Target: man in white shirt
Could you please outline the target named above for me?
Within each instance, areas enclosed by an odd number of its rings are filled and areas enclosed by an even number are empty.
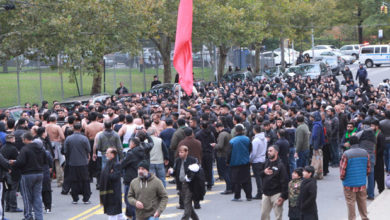
[[[257,193],[255,197],[252,199],[262,199],[262,182],[260,176],[261,171],[264,170],[264,166],[266,157],[267,145],[267,140],[263,131],[260,125],[255,125],[253,129],[254,134],[255,134],[254,138],[252,142],[252,151],[250,155],[250,163],[252,164],[252,168],[256,181],[257,189]]]

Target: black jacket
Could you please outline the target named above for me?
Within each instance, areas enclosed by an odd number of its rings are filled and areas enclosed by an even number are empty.
[[[101,173],[100,184],[100,202],[104,207],[104,213],[108,215],[116,215],[122,213],[122,204],[121,179],[121,165],[117,162],[115,157],[114,159],[108,161],[106,165],[103,169]]]
[[[263,194],[270,196],[274,195],[278,193],[281,193],[281,197],[286,200],[288,199],[288,177],[286,169],[281,160],[278,157],[278,159],[274,161],[270,161],[269,159],[266,160],[264,168],[269,168],[273,170],[273,174],[269,175],[265,175],[264,170],[260,173],[263,183],[263,187],[262,185],[263,190]]]
[[[127,151],[127,152],[124,159],[122,160],[121,165],[122,170],[124,170],[123,180],[123,184],[128,185],[130,184],[132,180],[138,176],[138,172],[137,167],[140,162],[145,159],[146,155],[144,150],[141,146],[137,146]]]
[[[33,142],[29,144],[28,144],[23,147],[14,164],[14,166],[20,169],[22,174],[34,174],[43,173],[43,166],[47,163],[47,159],[45,151],[39,144]]]
[[[177,186],[177,190],[181,190],[182,183],[180,181],[180,171],[182,160],[183,159],[177,158],[175,161],[173,169],[174,171],[172,175],[175,177],[176,182]],[[197,159],[191,156],[187,156],[187,158],[184,162],[184,170],[186,175],[188,172],[188,166],[195,163],[198,163]]]
[[[289,170],[289,142],[284,138],[280,139],[278,139],[275,143],[279,148],[279,154],[278,152],[279,157],[283,163],[287,171]]]
[[[8,171],[10,168],[10,166],[7,159],[6,160],[2,154],[0,154],[0,180],[2,183],[5,179],[5,176]]]
[[[214,137],[213,133],[208,130],[204,129],[201,129],[196,135],[196,139],[197,139],[201,142],[202,146],[202,150],[203,154],[208,153],[213,153],[213,147],[209,144],[213,143],[216,143],[215,137]]]
[[[15,145],[20,152],[21,148],[25,145],[24,144],[22,140],[22,138],[23,134],[27,132],[27,130],[25,129],[19,128],[14,131],[15,139]]]
[[[301,212],[301,219],[308,219],[317,220],[318,218],[317,207],[316,203],[317,187],[316,181],[313,177],[308,179],[304,179],[301,184],[300,192],[298,200],[299,207]]]
[[[16,160],[19,153],[15,145],[9,142],[8,142],[3,146],[1,147],[0,152],[4,157],[5,159],[10,160]],[[19,169],[14,167],[11,167],[11,176],[14,181],[18,181],[20,180],[20,176],[21,174]]]

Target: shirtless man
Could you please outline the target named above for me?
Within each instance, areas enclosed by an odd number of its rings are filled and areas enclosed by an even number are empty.
[[[93,145],[94,147],[94,141],[97,133],[101,131],[103,131],[103,124],[97,121],[97,116],[99,115],[95,112],[90,112],[89,116],[89,120],[90,122],[85,128],[85,134],[88,139],[89,139],[91,148]],[[90,160],[89,163],[89,167],[88,165],[90,178],[92,181],[94,174],[95,174],[98,180],[100,175],[101,160],[101,156],[96,160]],[[93,154],[92,150],[91,153],[91,159],[93,155]],[[98,183],[97,186],[98,188]]]
[[[65,139],[65,137],[63,131],[59,125],[57,125],[57,119],[55,115],[51,115],[49,118],[49,122],[46,126],[46,130],[52,145],[54,153],[54,160],[56,172],[57,184],[58,187],[62,187],[64,176],[62,165],[64,165],[65,159],[64,155],[62,154],[61,153],[61,148],[62,144]]]
[[[160,133],[167,127],[165,121],[162,121],[160,118],[162,117],[158,114],[157,113],[153,114],[153,122],[151,126],[155,128],[156,128],[157,132],[157,136],[159,136]]]

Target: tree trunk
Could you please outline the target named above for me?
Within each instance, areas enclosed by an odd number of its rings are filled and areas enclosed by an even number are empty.
[[[359,44],[363,44],[363,29],[362,25],[363,21],[361,18],[361,9],[359,6],[357,15],[358,17],[358,38]]]
[[[227,57],[227,54],[229,50],[229,48],[224,46],[225,45],[221,45],[220,47],[219,45],[219,56],[218,69],[217,74],[218,72],[218,80],[220,80],[224,73],[224,69]]]
[[[102,67],[100,63],[98,62],[94,62],[93,65],[93,69],[95,70],[95,74],[93,76],[93,82],[91,90],[91,95],[96,94],[102,93],[101,92],[102,82]]]
[[[170,37],[165,34],[160,34],[160,38],[161,39],[157,40],[154,38],[151,39],[154,43],[160,52],[162,57],[162,60],[164,68],[164,83],[170,83],[172,82],[171,67],[170,53],[171,51],[171,44]]]
[[[284,45],[284,38],[282,37],[281,36],[280,41],[281,56],[281,60],[280,64],[283,68],[284,67],[286,66],[285,61]]]
[[[260,72],[260,55],[261,45],[257,44],[255,46],[255,74],[259,74]]]
[[[3,69],[3,73],[8,73],[8,63],[6,60],[2,62]]]

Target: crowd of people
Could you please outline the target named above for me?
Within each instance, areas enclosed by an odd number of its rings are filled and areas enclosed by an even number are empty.
[[[167,206],[168,198],[166,188],[167,184],[175,184],[180,193],[178,209],[184,209],[183,219],[200,219],[194,210],[198,210],[207,190],[212,190],[215,181],[225,181],[226,189],[220,194],[227,195],[232,194],[232,202],[241,201],[241,188],[247,200],[257,199],[262,200],[260,219],[270,219],[270,212],[274,210],[276,219],[282,219],[284,201],[288,200],[288,215],[290,219],[318,219],[318,212],[316,203],[317,181],[327,177],[330,167],[340,167],[340,178],[343,184],[349,219],[355,219],[355,203],[357,202],[361,219],[367,219],[366,199],[375,199],[375,182],[379,193],[385,190],[385,173],[390,171],[390,112],[389,91],[390,85],[388,79],[378,86],[373,86],[367,76],[367,71],[361,66],[356,74],[360,85],[356,85],[348,66],[343,73],[344,79],[341,83],[334,75],[312,79],[299,77],[264,79],[259,82],[242,81],[196,84],[197,93],[190,96],[183,94],[179,105],[177,91],[168,89],[160,94],[142,93],[125,96],[127,89],[121,84],[117,91],[121,98],[113,96],[103,101],[90,102],[84,105],[76,102],[70,109],[55,101],[51,106],[44,100],[41,105],[25,103],[26,109],[16,121],[6,110],[0,116],[0,188],[5,212],[23,212],[26,220],[42,220],[44,212],[51,213],[52,191],[51,182],[54,177],[64,196],[70,193],[74,205],[78,204],[80,194],[83,203],[90,204],[91,184],[95,180],[96,187],[100,192],[100,202],[110,219],[157,219]],[[18,207],[16,197],[17,190],[23,196],[24,210]],[[122,190],[127,211],[122,215]],[[252,194],[252,174],[255,180],[256,194]],[[216,164],[218,179],[214,179],[213,165]],[[172,176],[173,180],[166,183],[166,176]]]

